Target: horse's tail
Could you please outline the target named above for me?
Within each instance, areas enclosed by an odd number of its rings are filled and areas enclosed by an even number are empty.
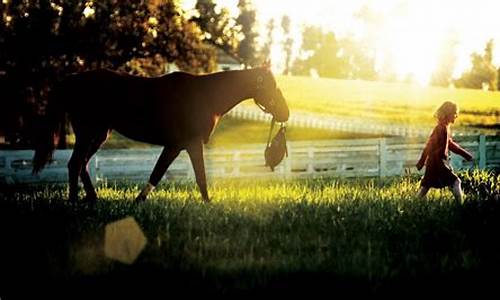
[[[35,152],[32,164],[33,164],[32,174],[36,174],[42,170],[48,162],[52,160],[53,153],[59,142],[60,133],[64,126],[65,112],[62,105],[62,101],[63,96],[61,87],[55,87],[50,93],[44,122],[40,122],[39,132],[37,136],[34,140],[34,144]]]

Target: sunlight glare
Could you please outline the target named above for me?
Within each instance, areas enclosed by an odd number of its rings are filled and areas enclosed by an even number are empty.
[[[284,57],[282,47],[285,38],[281,26],[281,19],[285,14],[291,18],[291,36],[295,41],[294,57],[298,55],[302,37],[302,30],[305,24],[320,26],[326,30],[333,31],[338,39],[353,37],[375,49],[377,60],[376,65],[380,67],[390,65],[400,80],[411,78],[416,82],[424,85],[428,83],[439,62],[440,50],[451,35],[456,35],[457,44],[452,55],[456,55],[456,62],[453,74],[457,78],[465,69],[470,68],[470,55],[474,52],[482,52],[486,43],[490,39],[500,40],[500,33],[494,29],[500,27],[500,19],[495,15],[500,9],[500,2],[495,0],[421,0],[417,1],[407,0],[362,0],[340,1],[309,0],[306,6],[302,0],[277,1],[261,0],[252,0],[256,10],[261,44],[267,38],[266,25],[270,18],[275,19],[274,45],[272,51],[273,69],[282,70]],[[237,6],[238,0],[215,0],[217,4],[228,8],[235,18],[239,13]],[[370,20],[363,20],[356,16],[363,8],[373,13],[374,18]],[[494,64],[500,63],[500,46],[494,48]],[[181,0],[183,7],[193,7],[197,0]]]

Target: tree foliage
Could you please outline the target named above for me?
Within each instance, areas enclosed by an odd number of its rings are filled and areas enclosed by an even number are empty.
[[[262,61],[266,61],[270,59],[271,57],[271,49],[274,42],[274,38],[273,35],[275,28],[275,21],[272,17],[266,25],[266,30],[267,34],[265,42],[262,48],[260,53]]]
[[[456,48],[458,45],[458,40],[452,36],[444,42],[439,51],[438,64],[432,75],[430,84],[437,86],[448,87],[452,83],[452,79],[453,73],[457,59],[456,52]]]
[[[473,53],[471,56],[471,61],[472,65],[471,69],[463,73],[461,77],[454,82],[457,87],[477,89],[486,89],[493,91],[498,89],[498,73],[496,68],[493,64],[493,46],[494,48],[493,40],[489,40],[486,45],[483,54]]]
[[[197,0],[195,7],[197,14],[191,20],[198,24],[203,33],[203,39],[208,43],[220,49],[227,54],[234,58],[239,59],[237,55],[239,43],[241,36],[240,30],[241,26],[237,25],[236,20],[231,16],[229,11],[227,8],[218,6],[213,0]]]
[[[34,1],[12,0],[0,1],[0,15],[3,19],[0,23],[0,71],[4,72],[3,81],[8,83],[11,90],[9,98],[2,99],[3,105],[15,114],[25,114],[25,110],[36,110],[35,114],[43,114],[47,89],[54,81],[68,73],[83,71],[103,67],[133,71],[135,64],[129,63],[137,60],[160,66],[166,63],[176,63],[181,69],[193,72],[208,72],[213,70],[215,54],[213,49],[206,47],[203,41],[203,33],[195,23],[190,22],[174,0],[161,1],[135,0],[109,0],[93,1],[71,0],[40,0]],[[26,103],[28,98],[34,98],[34,103]],[[20,107],[31,107],[24,110]]]
[[[236,20],[241,27],[242,38],[240,41],[238,48],[238,55],[246,68],[255,65],[257,62],[257,46],[256,39],[258,35],[255,30],[256,22],[256,12],[250,0],[239,0],[238,6],[240,13]]]
[[[303,40],[301,49],[300,58],[296,60],[292,70],[294,74],[305,75],[309,75],[311,70],[315,70],[319,76],[324,77],[351,79],[361,79],[372,80],[376,79],[377,74],[375,70],[375,60],[373,52],[368,48],[355,40],[347,38],[338,40],[333,32],[329,31],[324,31],[320,28],[315,26],[306,26],[302,32]]]
[[[283,73],[284,74],[286,75],[290,73],[291,63],[292,57],[293,39],[291,38],[290,29],[291,21],[289,16],[285,15],[282,17],[281,24],[281,28],[282,26],[284,40],[282,41],[283,45],[283,49],[285,56],[285,67]]]
[[[303,40],[301,50],[301,58],[297,59],[293,67],[293,73],[300,75],[309,75],[310,70],[315,70],[321,77],[331,77],[340,78],[342,77],[341,62],[337,55],[339,48],[337,40],[333,32],[324,32],[320,27],[314,26],[306,26],[302,31]]]

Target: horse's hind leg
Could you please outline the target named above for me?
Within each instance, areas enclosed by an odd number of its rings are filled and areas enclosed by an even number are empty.
[[[179,149],[170,148],[164,147],[161,154],[156,163],[151,175],[148,183],[142,190],[135,200],[137,202],[142,202],[146,200],[147,196],[156,186],[164,175],[170,165],[173,161],[178,155],[180,151]]]
[[[86,156],[85,162],[80,172],[80,178],[84,187],[86,194],[85,200],[90,203],[94,203],[97,199],[97,195],[94,188],[88,169],[89,163],[93,155],[97,152],[100,147],[106,140],[109,134],[108,129],[97,136],[91,143]]]
[[[78,199],[78,182],[79,176],[84,165],[86,161],[86,157],[90,146],[89,140],[85,139],[80,139],[77,137],[75,145],[70,159],[68,163],[69,190],[69,198],[70,202],[76,202]]]

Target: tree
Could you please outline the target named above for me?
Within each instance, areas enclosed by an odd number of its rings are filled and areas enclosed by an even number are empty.
[[[6,100],[17,104],[7,105],[24,120],[20,123],[26,124],[28,120],[43,115],[47,99],[48,89],[54,82],[66,74],[103,67],[130,70],[129,62],[135,59],[153,60],[160,56],[164,61],[176,63],[183,69],[194,72],[207,72],[214,69],[214,52],[204,45],[201,31],[197,25],[186,18],[174,0],[164,1],[157,5],[145,0],[104,0],[96,2],[75,0],[67,1],[45,0],[33,1],[12,0],[0,2],[2,20],[0,27],[0,71],[5,72],[5,81],[9,82],[15,96]],[[34,99],[27,103],[26,99]]]
[[[254,65],[257,61],[257,49],[256,41],[257,35],[255,31],[256,19],[256,13],[254,9],[250,0],[239,0],[238,6],[240,13],[236,21],[241,27],[242,39],[239,44],[238,51],[238,55],[246,68]]]
[[[303,42],[301,47],[299,59],[296,60],[293,66],[293,73],[301,75],[308,75],[314,69],[320,76],[325,77],[352,79],[361,79],[372,80],[376,78],[377,74],[375,70],[375,59],[373,53],[365,46],[353,39],[347,38],[338,41],[333,32],[328,31],[324,32],[321,28],[313,26],[306,26],[303,31]]]
[[[314,68],[320,76],[329,77],[333,77],[340,76],[340,73],[332,74],[332,69],[336,73],[339,69],[337,66],[339,62],[337,58],[337,53],[339,50],[337,41],[334,32],[324,32],[319,26],[305,26],[302,32],[302,43],[298,59],[295,62],[292,68],[292,73],[300,75],[308,75]]]
[[[498,68],[497,73],[497,80],[498,78],[497,82],[498,80],[497,86],[497,90],[500,90],[500,68]]]
[[[215,55],[215,50],[207,45],[203,37],[203,33],[198,24],[187,19],[181,12],[175,1],[168,1],[159,5],[153,12],[152,17],[158,21],[153,23],[153,34],[148,36],[146,45],[149,46],[148,55],[159,54],[166,59],[167,62],[173,62],[182,70],[197,73],[213,72],[216,68]]]
[[[442,45],[440,50],[438,64],[432,75],[431,80],[431,84],[436,86],[440,86],[447,87],[452,83],[452,77],[456,62],[457,58],[456,53],[456,48],[458,44],[458,40],[454,36],[450,36]]]
[[[293,43],[293,39],[291,38],[290,31],[290,22],[291,24],[290,18],[286,15],[285,14],[282,18],[281,25],[283,32],[284,41],[283,42],[283,48],[285,55],[285,67],[283,73],[284,74],[286,75],[290,73],[292,52]]]
[[[228,9],[223,7],[222,8],[215,4],[213,0],[197,0],[195,7],[198,13],[190,19],[193,21],[199,26],[203,33],[203,40],[208,43],[220,49],[227,54],[238,60],[239,60],[238,53],[239,40],[241,37],[240,30],[240,26],[236,26],[236,20],[232,18]]]
[[[267,33],[267,37],[265,42],[261,50],[261,59],[262,61],[266,61],[270,59],[271,57],[271,48],[274,42],[273,34],[274,32],[275,27],[274,23],[275,21],[274,19],[270,19],[266,25]]]
[[[339,41],[340,53],[339,55],[343,62],[343,67],[345,68],[344,75],[346,79],[352,79],[373,80],[377,79],[377,73],[375,69],[375,54],[373,49],[367,47],[367,45],[348,37],[347,37]]]
[[[489,40],[486,45],[483,55],[474,52],[471,56],[471,60],[472,66],[471,70],[464,72],[460,78],[454,81],[455,85],[459,87],[477,89],[486,89],[493,91],[498,89],[498,74],[496,68],[493,64],[493,46],[494,48],[493,40]]]

